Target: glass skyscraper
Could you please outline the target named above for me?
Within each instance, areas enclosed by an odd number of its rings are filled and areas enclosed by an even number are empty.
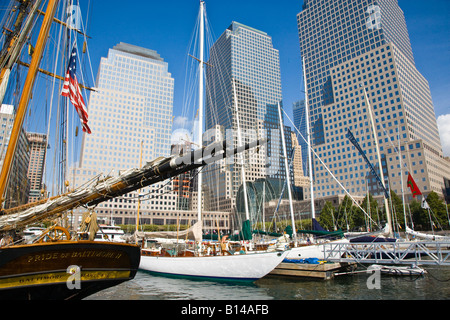
[[[278,105],[282,100],[279,52],[273,48],[272,38],[264,32],[237,22],[232,22],[211,48],[206,74],[207,89],[205,114],[206,130],[213,131],[220,131],[219,135],[211,132],[210,137],[217,138],[233,139],[234,144],[238,144],[237,127],[238,119],[243,138],[243,143],[259,138],[267,137],[271,140],[268,145],[259,149],[259,154],[252,151],[245,154],[246,160],[245,173],[247,182],[268,176],[284,179],[285,175],[284,162],[279,126]],[[234,162],[224,167],[221,163],[215,166],[225,168],[216,170],[214,178],[209,177],[208,189],[211,193],[211,197],[222,203],[215,207],[224,210],[232,210],[234,199],[242,182],[239,155]],[[291,139],[290,128],[285,129],[288,153],[291,148]],[[238,117],[236,117],[235,98],[237,99]]]
[[[298,142],[301,147],[301,160],[303,168],[305,168],[305,173],[309,172],[307,168],[308,160],[308,155],[307,153],[309,149],[308,147],[307,140],[306,111],[305,100],[301,100],[293,103],[293,116],[294,126],[299,130],[300,134],[294,130],[297,136]]]
[[[346,137],[347,130],[351,130],[372,165],[378,165],[368,106],[365,97],[366,92],[375,121],[376,135],[380,148],[384,177],[393,191],[400,195],[402,182],[406,185],[406,174],[411,173],[422,192],[426,194],[434,190],[441,194],[446,182],[450,177],[449,167],[443,156],[432,100],[428,83],[416,68],[403,12],[395,0],[305,0],[301,11],[297,17],[301,52],[305,67],[312,140],[313,148],[329,170],[314,157],[314,183],[316,196],[330,196],[344,193],[331,176],[330,171],[351,194],[365,196],[368,187],[372,194],[382,194],[374,177],[370,176],[367,164]]]

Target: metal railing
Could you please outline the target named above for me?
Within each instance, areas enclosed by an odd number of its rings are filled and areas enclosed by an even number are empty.
[[[324,260],[336,262],[353,262],[365,264],[400,264],[433,265],[446,265],[450,266],[450,242],[442,242],[431,241],[427,242],[399,242],[343,243],[329,243],[323,244],[324,248]]]

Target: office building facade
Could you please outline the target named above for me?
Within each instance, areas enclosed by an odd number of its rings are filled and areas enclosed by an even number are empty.
[[[242,143],[265,137],[270,139],[269,144],[261,148],[245,153],[245,181],[253,181],[269,176],[284,179],[285,175],[284,163],[280,156],[283,152],[282,148],[278,110],[278,104],[282,102],[281,82],[279,58],[279,51],[273,48],[272,39],[267,33],[233,21],[211,48],[206,73],[206,80],[207,86],[205,116],[206,130],[211,132],[205,137],[211,141],[215,139],[225,139],[238,145],[238,120],[242,138]],[[241,167],[240,156],[236,156],[231,162],[218,162],[207,179],[207,189],[210,194],[210,199],[219,199],[212,207],[221,210],[232,210],[235,204],[235,198],[243,180]],[[291,139],[290,128],[286,128],[287,149],[291,151]],[[236,113],[235,98],[237,102],[237,111]]]
[[[30,188],[30,182],[27,176],[28,169],[30,158],[30,145],[25,130],[21,129],[18,142],[13,160],[11,166],[8,182],[5,192],[3,206],[6,209],[19,206],[28,203]],[[0,150],[2,150],[2,154],[0,156],[0,167],[3,166],[3,163],[11,135],[11,133],[15,118],[14,107],[13,105],[2,104],[0,108],[0,122],[1,128],[0,133]]]
[[[301,161],[306,173],[308,172],[307,163],[308,165],[308,155],[307,153],[309,149],[307,142],[307,136],[306,109],[305,100],[300,100],[293,103],[293,119],[294,125],[296,129],[293,130],[297,137],[298,143],[301,147],[302,152],[301,153]]]
[[[79,167],[73,168],[71,184],[78,186],[98,176],[103,177],[117,174],[121,171],[138,167],[161,156],[170,157],[172,125],[174,80],[168,70],[168,63],[163,60],[156,51],[121,43],[109,50],[108,56],[101,59],[96,84],[97,91],[91,94],[88,107],[89,121],[92,134],[84,134]],[[153,212],[159,218],[164,217],[176,208],[176,197],[172,190],[172,185],[162,182],[140,190],[142,202],[140,206],[142,221],[153,223]],[[112,218],[118,224],[135,224],[138,204],[138,192],[132,192],[121,197],[107,201],[98,205],[96,210],[99,217]]]
[[[410,192],[406,187],[406,174],[411,173],[423,194],[434,191],[441,195],[450,175],[448,162],[444,159],[430,91],[428,83],[416,68],[404,15],[396,0],[377,0],[340,1],[305,0],[301,11],[297,16],[301,53],[305,68],[310,122],[313,148],[325,165],[316,158],[313,163],[314,175],[314,189],[317,198],[345,193],[332,176],[333,174],[352,195],[365,195],[368,189],[372,194],[379,195],[382,191],[363,158],[346,136],[348,129],[352,132],[368,159],[380,175],[374,135],[379,145],[385,181],[390,188],[398,194]],[[376,133],[372,133],[371,109]]]
[[[27,133],[27,137],[29,142],[30,148],[30,157],[28,169],[28,177],[30,184],[29,203],[34,202],[44,197],[45,197],[45,189],[42,183],[43,179],[44,167],[47,149],[47,135],[38,133]]]

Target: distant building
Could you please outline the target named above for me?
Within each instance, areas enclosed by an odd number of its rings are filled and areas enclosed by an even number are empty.
[[[308,135],[307,130],[307,123],[305,100],[301,100],[293,103],[293,119],[294,125],[297,130],[293,130],[296,134],[298,142],[301,147],[302,153],[302,163],[304,167],[304,170],[307,174],[309,171],[307,166],[308,164],[308,155],[307,153],[309,149],[308,147],[307,140]]]
[[[176,210],[192,210],[193,192],[194,188],[195,188],[193,179],[196,174],[197,170],[193,170],[181,174],[173,178],[173,189],[176,194]],[[181,156],[192,151],[193,149],[191,143],[183,141],[180,141],[179,143],[172,145],[172,155]]]
[[[46,194],[42,194],[43,187],[42,183],[44,168],[46,154],[47,148],[47,138],[46,134],[32,133],[27,133],[27,137],[29,141],[30,145],[30,159],[28,168],[28,172],[27,176],[30,181],[30,185],[29,202],[34,202],[42,198]]]
[[[75,187],[83,184],[97,176],[117,175],[120,171],[139,167],[142,158],[142,165],[159,157],[168,157],[171,153],[171,142],[174,80],[168,69],[168,63],[155,51],[124,43],[120,43],[109,51],[107,59],[102,57],[97,75],[96,92],[91,93],[88,106],[89,122],[92,134],[84,134],[79,167],[73,168],[72,175]],[[172,214],[176,209],[176,196],[167,180],[140,190],[141,198],[140,211],[141,223],[152,223],[166,221],[160,218]],[[135,224],[139,195],[137,191],[99,204],[96,209],[98,216],[112,218],[116,224]]]
[[[279,52],[273,47],[272,38],[264,32],[237,22],[232,22],[210,49],[209,59],[206,69],[207,95],[205,113],[205,118],[207,134],[204,138],[209,142],[219,139],[226,139],[237,147],[238,141],[238,121],[244,144],[259,138],[269,138],[268,144],[260,148],[244,153],[245,161],[245,180],[251,182],[268,176],[284,180],[286,176],[282,149],[278,109],[278,104],[282,102],[281,81],[279,57]],[[241,163],[241,154],[228,161],[222,161],[210,166],[209,173],[205,180],[205,195],[210,201],[211,209],[232,211],[236,205],[236,197],[239,189],[243,182]],[[290,127],[285,127],[285,133],[288,155],[292,149],[291,142]],[[235,101],[237,101],[237,113]]]
[[[30,184],[27,174],[30,157],[30,146],[25,132],[22,128],[19,135],[19,138],[14,157],[11,166],[8,183],[5,193],[5,197],[3,206],[6,209],[28,203]],[[10,138],[15,117],[13,105],[2,105],[0,111],[0,123],[1,127],[0,134],[0,147],[1,153],[0,162],[0,166],[3,166],[3,163]]]
[[[296,134],[292,132],[291,134],[293,145],[294,152],[292,160],[292,168],[294,179],[294,185],[297,187],[301,187],[304,189],[308,188],[310,184],[309,176],[305,176],[303,167],[302,162],[302,148],[298,142]]]

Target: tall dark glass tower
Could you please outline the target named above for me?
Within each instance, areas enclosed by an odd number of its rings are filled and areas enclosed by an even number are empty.
[[[245,155],[246,159],[245,174],[247,182],[262,178],[269,177],[284,179],[285,175],[285,170],[280,130],[278,110],[278,104],[282,102],[280,66],[278,50],[274,49],[272,39],[267,33],[233,21],[211,48],[206,75],[206,82],[207,86],[205,115],[206,129],[210,131],[219,130],[223,138],[232,139],[237,144],[238,119],[244,143],[257,138],[267,137],[271,140],[268,145],[260,149],[259,155],[252,152]],[[225,204],[219,205],[219,210],[229,210],[232,206],[238,190],[242,183],[239,156],[236,161],[227,165],[222,171],[222,177],[217,172],[215,177],[209,177],[209,189],[215,198],[221,198],[220,202]],[[290,128],[286,128],[285,135],[288,153],[291,148],[291,139]],[[218,137],[213,132],[211,137]],[[236,111],[235,98],[237,102],[237,113]]]
[[[396,0],[305,0],[301,11],[297,16],[301,53],[305,65],[312,144],[316,152],[326,165],[330,172],[315,158],[313,163],[315,192],[319,197],[345,193],[332,178],[330,171],[352,195],[365,195],[368,187],[372,194],[381,194],[374,176],[370,175],[367,164],[346,137],[347,130],[351,130],[370,162],[376,167],[378,160],[370,118],[370,109],[373,115],[376,129],[375,136],[379,143],[384,176],[391,189],[400,194],[406,174],[411,173],[424,194],[436,190],[440,195],[450,174],[448,163],[444,160],[430,91],[428,83],[416,68],[404,15]]]

